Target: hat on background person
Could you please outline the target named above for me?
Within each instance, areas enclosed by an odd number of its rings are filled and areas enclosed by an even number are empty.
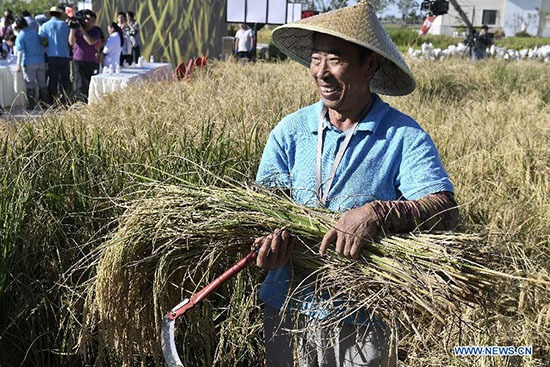
[[[414,90],[416,85],[413,75],[400,53],[380,22],[372,6],[365,1],[362,1],[358,4],[304,19],[277,27],[272,34],[272,38],[274,45],[292,59],[309,68],[313,46],[313,33],[322,33],[337,37],[373,51],[382,56],[379,67],[369,83],[371,91],[382,94],[397,96],[409,94]]]
[[[59,17],[63,16],[64,12],[60,7],[56,6],[52,6],[49,11],[45,12],[44,15],[49,18],[52,16],[56,16]]]

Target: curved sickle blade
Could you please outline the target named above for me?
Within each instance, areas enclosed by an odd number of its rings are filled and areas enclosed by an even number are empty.
[[[186,299],[172,310],[172,311],[164,316],[163,321],[161,332],[161,345],[163,354],[168,366],[171,367],[183,367],[183,363],[181,361],[177,352],[175,341],[174,331],[175,327],[175,318],[170,318],[170,313],[184,305],[189,302],[189,299]]]
[[[250,263],[256,259],[258,249],[255,249],[225,272],[201,290],[195,294],[190,299],[186,299],[172,309],[168,314],[164,316],[161,332],[161,345],[164,357],[169,367],[184,367],[178,355],[174,339],[175,319],[180,315],[187,311],[231,277],[240,271]]]

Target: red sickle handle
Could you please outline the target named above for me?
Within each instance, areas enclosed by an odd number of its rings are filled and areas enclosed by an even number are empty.
[[[253,250],[245,257],[235,264],[229,269],[201,290],[195,294],[190,298],[188,303],[185,304],[181,307],[175,310],[170,311],[168,315],[171,320],[175,319],[182,314],[199,302],[227,280],[247,266],[247,265],[255,260],[257,255],[257,250]]]

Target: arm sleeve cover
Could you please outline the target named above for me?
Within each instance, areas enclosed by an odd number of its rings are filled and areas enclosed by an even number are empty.
[[[459,216],[457,203],[454,198],[454,194],[450,192],[440,192],[431,194],[417,200],[375,201],[369,204],[373,209],[376,214],[380,230],[396,233],[401,232],[408,232],[416,230],[449,230],[453,228],[457,225]]]

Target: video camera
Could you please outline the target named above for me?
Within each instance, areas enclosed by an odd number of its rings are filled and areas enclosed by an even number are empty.
[[[429,12],[433,14],[435,16],[443,15],[448,13],[449,5],[449,1],[445,0],[426,0],[421,3],[421,11],[425,12]]]
[[[85,11],[81,10],[77,12],[76,11],[75,15],[68,20],[68,25],[70,28],[77,29],[81,27],[79,26],[85,27],[86,18],[86,14]]]
[[[494,33],[486,33],[485,35],[481,35],[478,33],[468,33],[468,34],[465,40],[465,44],[469,45],[470,44],[478,44],[483,47],[488,47],[493,44],[494,44]]]

